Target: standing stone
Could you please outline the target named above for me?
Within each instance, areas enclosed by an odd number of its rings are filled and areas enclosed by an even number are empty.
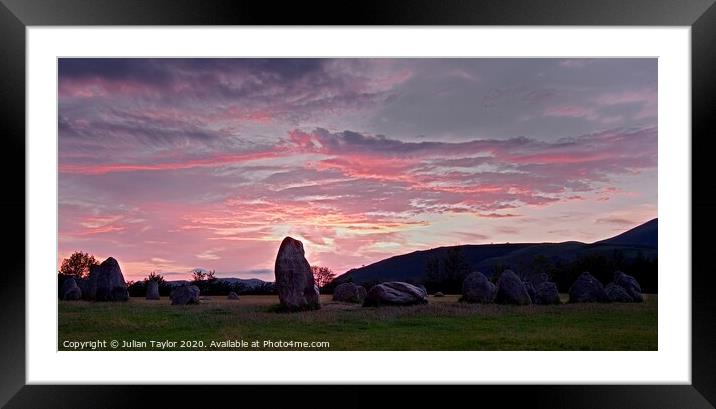
[[[407,305],[424,304],[428,302],[427,297],[427,293],[420,287],[404,282],[388,282],[374,285],[367,293],[363,306],[365,307],[387,305],[399,305],[403,306]]]
[[[544,281],[536,286],[535,291],[535,295],[532,299],[534,304],[545,305],[550,305],[552,304],[557,305],[561,304],[557,286],[554,282]]]
[[[149,300],[158,300],[160,299],[158,282],[154,280],[149,280],[146,284],[146,299]]]
[[[239,300],[240,298],[238,294],[236,292],[232,291],[228,293],[227,299],[232,300]]]
[[[170,293],[171,305],[178,305],[199,304],[200,289],[194,285],[183,285],[174,288]]]
[[[109,257],[99,265],[90,267],[90,272],[88,281],[89,299],[99,301],[127,301],[129,297],[127,286],[120,267],[118,263],[113,257]]]
[[[459,300],[470,303],[489,303],[493,302],[496,294],[496,286],[491,282],[480,272],[472,272],[464,279],[462,287],[462,298]]]
[[[609,300],[602,284],[588,272],[583,272],[577,279],[569,289],[569,303],[594,302],[608,302]]]
[[[613,283],[608,283],[605,287],[605,292],[610,302],[618,302],[625,303],[634,302],[634,300],[627,292],[624,288],[612,282]]]
[[[643,302],[643,298],[641,288],[639,284],[635,278],[624,273],[620,271],[616,271],[614,275],[614,283],[620,286],[627,292],[634,302]]]
[[[337,301],[355,303],[362,303],[367,295],[367,290],[363,286],[348,282],[339,285],[335,287],[333,294],[333,300]]]
[[[528,305],[532,303],[530,296],[522,280],[511,270],[504,270],[498,279],[497,288],[497,292],[495,298],[495,303],[501,304]]]
[[[62,300],[77,300],[81,299],[82,295],[81,289],[77,284],[74,278],[68,277],[63,281],[62,290]]]
[[[304,249],[301,242],[290,237],[285,237],[281,244],[275,261],[275,284],[282,308],[289,311],[294,311],[320,308],[319,288],[315,283],[311,268],[305,257]]]

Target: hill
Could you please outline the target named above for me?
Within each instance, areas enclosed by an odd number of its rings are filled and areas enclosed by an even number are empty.
[[[529,243],[474,245],[466,245],[447,247],[442,247],[395,256],[360,268],[350,270],[335,279],[336,284],[349,281],[360,283],[367,283],[381,281],[409,281],[419,283],[424,281],[427,261],[433,258],[444,258],[450,248],[459,247],[464,258],[472,271],[481,271],[488,275],[499,268],[510,268],[528,274],[535,259],[540,258],[551,263],[570,263],[585,257],[602,257],[608,260],[615,258],[630,260],[642,257],[651,259],[657,257],[658,229],[658,219],[654,219],[616,236],[593,243],[584,243],[576,241],[570,241],[558,243]]]
[[[255,278],[244,279],[238,278],[217,278],[218,281],[222,281],[227,282],[231,284],[241,283],[248,289],[252,289],[260,286],[268,282]],[[176,286],[188,284],[191,282],[188,280],[174,280],[172,281],[167,281],[171,286]]]
[[[627,231],[611,238],[594,243],[597,244],[604,244],[619,245],[639,247],[656,248],[658,244],[658,219],[656,218]]]

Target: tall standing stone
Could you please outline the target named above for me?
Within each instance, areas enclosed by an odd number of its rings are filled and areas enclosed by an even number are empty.
[[[158,300],[160,299],[159,288],[158,282],[154,280],[150,280],[146,282],[146,299],[149,300]]]
[[[299,241],[287,236],[280,245],[275,264],[275,284],[281,305],[285,310],[294,311],[320,308],[319,290],[314,280],[310,265],[306,259],[303,244]]]
[[[99,265],[90,267],[90,273],[88,281],[88,298],[92,300],[101,301],[127,301],[129,297],[127,286],[120,267],[118,263],[113,257],[109,257]]]

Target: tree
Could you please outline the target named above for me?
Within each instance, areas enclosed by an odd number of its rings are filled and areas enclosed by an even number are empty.
[[[155,281],[160,285],[164,284],[166,282],[163,276],[153,271],[148,274],[148,275],[144,280],[145,282],[154,281]]]
[[[440,267],[440,259],[436,256],[432,256],[427,260],[425,270],[425,284],[427,289],[432,292],[439,291],[446,291],[443,287],[445,279]]]
[[[321,288],[325,286],[331,282],[336,276],[330,268],[322,266],[311,266],[311,270],[314,278],[315,283]]]
[[[86,277],[89,273],[90,267],[100,265],[95,258],[87,253],[79,252],[74,252],[69,258],[63,259],[60,269],[60,274],[79,279]]]
[[[197,282],[205,281],[207,277],[207,273],[201,269],[196,268],[192,272],[192,281]]]
[[[470,266],[462,252],[461,247],[456,246],[448,249],[443,263],[444,269],[443,268],[446,284],[446,290],[450,292],[457,293],[461,292],[462,283],[464,279],[470,271]]]

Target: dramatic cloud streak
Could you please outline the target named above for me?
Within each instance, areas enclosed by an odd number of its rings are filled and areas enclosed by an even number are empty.
[[[132,279],[154,270],[183,273],[194,267],[214,268],[221,274],[246,275],[271,268],[280,238],[289,234],[305,240],[310,260],[342,271],[400,253],[441,245],[506,241],[597,240],[656,215],[657,110],[655,61],[645,60],[293,59],[59,59],[59,120],[60,259],[76,249],[119,258]]]

